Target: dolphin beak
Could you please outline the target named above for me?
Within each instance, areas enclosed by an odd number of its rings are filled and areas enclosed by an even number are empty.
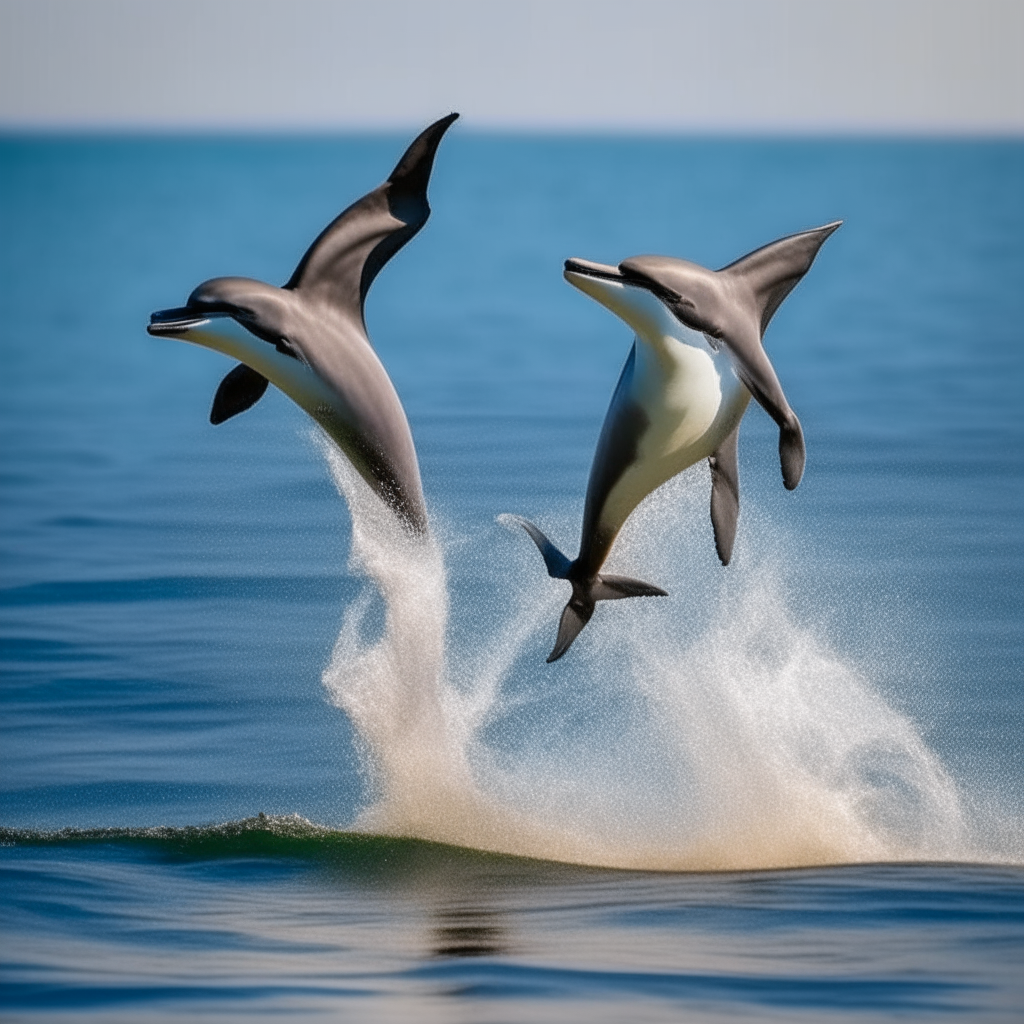
[[[622,273],[616,267],[576,258],[565,260],[563,276],[568,283],[606,307],[614,309],[615,297],[621,293],[626,282]]]
[[[564,278],[570,284],[621,317],[624,313],[620,308],[623,295],[629,282],[620,270],[616,267],[576,258],[565,260],[564,271]]]
[[[610,280],[620,282],[624,280],[623,275],[618,268],[577,258],[570,258],[565,261],[564,268],[564,276],[572,283],[576,283],[572,278],[594,278]]]
[[[209,321],[210,317],[202,315],[186,307],[182,307],[154,312],[151,316],[147,331],[151,336],[162,337],[179,337],[191,330]]]
[[[652,314],[657,319],[660,302],[651,303],[652,296],[657,301],[657,296],[645,281],[630,273],[624,265],[617,267],[575,258],[565,260],[564,275],[567,282],[613,313],[636,331],[640,332],[650,327]]]

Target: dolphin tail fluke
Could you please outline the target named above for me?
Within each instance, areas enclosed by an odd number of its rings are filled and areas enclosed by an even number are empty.
[[[666,591],[661,588],[637,579],[611,574],[600,574],[591,581],[580,582],[573,579],[573,594],[562,613],[555,645],[547,659],[548,663],[556,661],[565,654],[593,615],[596,602],[634,597],[668,596]]]
[[[632,597],[669,596],[667,592],[661,588],[638,579],[608,574],[602,574],[597,576],[590,588],[590,594],[594,601],[614,600]]]
[[[502,515],[500,521],[521,526],[533,540],[544,559],[549,575],[554,578],[571,580],[573,593],[562,614],[555,646],[546,660],[549,664],[563,656],[592,617],[596,602],[634,597],[667,596],[667,592],[661,588],[637,579],[611,574],[600,574],[584,582],[574,578],[571,573],[573,564],[546,536],[537,526],[524,518],[514,515]]]
[[[561,658],[567,651],[593,615],[595,605],[593,600],[587,601],[576,601],[576,594],[565,607],[560,620],[557,638],[554,647],[546,660],[549,664]]]
[[[552,578],[567,579],[571,562],[546,536],[536,525],[522,517],[510,514],[501,516],[500,521],[521,526],[529,535],[538,548],[545,562],[548,573]]]

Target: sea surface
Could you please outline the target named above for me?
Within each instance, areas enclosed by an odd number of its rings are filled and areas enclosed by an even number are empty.
[[[1020,1021],[1024,1014],[1024,152],[1021,142],[833,141],[485,136],[456,124],[437,154],[428,225],[381,273],[367,299],[368,330],[404,402],[419,450],[433,540],[412,549],[302,412],[273,388],[252,410],[214,429],[207,413],[227,358],[144,332],[151,311],[182,304],[198,282],[224,274],[284,282],[311,240],[345,205],[383,181],[409,139],[397,136],[285,138],[0,137],[0,1011],[7,1022],[272,1019],[470,1022],[667,1021]],[[695,467],[652,496],[629,522],[608,566],[666,587],[669,599],[604,603],[565,659],[545,665],[567,591],[502,513],[527,515],[574,555],[593,445],[632,337],[624,324],[561,279],[566,256],[608,262],[655,252],[718,267],[777,237],[842,218],[844,223],[773,320],[765,344],[808,439],[807,472],[795,493],[782,489],[774,424],[753,404],[741,430],[741,519],[734,563],[724,570],[713,554],[706,466]]]

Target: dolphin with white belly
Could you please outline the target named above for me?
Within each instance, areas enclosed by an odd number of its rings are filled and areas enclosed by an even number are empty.
[[[566,260],[564,278],[626,321],[637,336],[621,375],[602,428],[588,482],[579,555],[571,562],[530,521],[512,516],[534,539],[552,577],[570,580],[574,591],[562,614],[555,646],[547,660],[554,661],[564,654],[592,616],[596,602],[636,596],[666,596],[666,591],[642,581],[599,572],[628,516],[646,496],[675,475],[707,457],[712,476],[711,515],[717,551],[722,564],[729,564],[736,531],[739,503],[737,444],[740,421],[752,395],[780,427],[779,449],[785,488],[796,488],[804,471],[805,451],[801,425],[789,405],[761,342],[764,332],[780,304],[808,270],[824,241],[840,226],[839,221],[778,240],[715,272],[685,260],[656,256],[633,257],[614,267],[577,259]]]
[[[383,265],[421,229],[431,213],[426,193],[436,151],[445,131],[459,115],[453,113],[431,125],[413,141],[385,183],[347,208],[316,239],[289,280],[281,289],[253,279],[230,277],[211,279],[194,290],[185,307],[153,313],[148,330],[151,335],[178,338],[223,352],[241,361],[223,380],[215,396],[210,418],[215,425],[253,406],[271,381],[309,414],[338,445],[367,483],[412,534],[427,532],[427,516],[415,447],[406,415],[393,385],[368,339],[363,306],[370,286]]]

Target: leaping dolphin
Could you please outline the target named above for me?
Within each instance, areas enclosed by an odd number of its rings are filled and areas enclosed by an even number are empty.
[[[595,602],[637,596],[667,596],[665,590],[639,580],[598,573],[627,517],[648,494],[699,460],[708,457],[712,476],[711,515],[717,552],[724,566],[730,559],[738,520],[739,496],[737,445],[740,421],[752,395],[779,425],[783,483],[791,491],[801,480],[805,458],[803,434],[762,345],[763,334],[778,307],[810,267],[823,242],[841,225],[839,221],[784,238],[753,252],[717,272],[684,260],[657,256],[635,256],[614,267],[578,259],[566,260],[564,276],[570,283],[618,315],[637,333],[606,415],[588,481],[579,556],[572,562],[530,521],[511,516],[535,541],[552,577],[569,580],[574,591],[561,616],[556,643],[547,660],[551,662],[563,656],[594,613]]]
[[[180,338],[227,354],[241,361],[223,380],[213,401],[210,420],[216,425],[251,407],[273,382],[325,429],[380,498],[413,534],[426,534],[427,516],[416,453],[406,415],[393,385],[368,338],[364,316],[365,297],[379,270],[426,224],[430,211],[426,194],[436,150],[446,130],[460,115],[453,113],[429,126],[411,143],[386,182],[347,208],[315,240],[286,284],[281,289],[250,278],[225,277],[209,280],[194,290],[185,307],[154,312],[147,331],[152,335]]]

